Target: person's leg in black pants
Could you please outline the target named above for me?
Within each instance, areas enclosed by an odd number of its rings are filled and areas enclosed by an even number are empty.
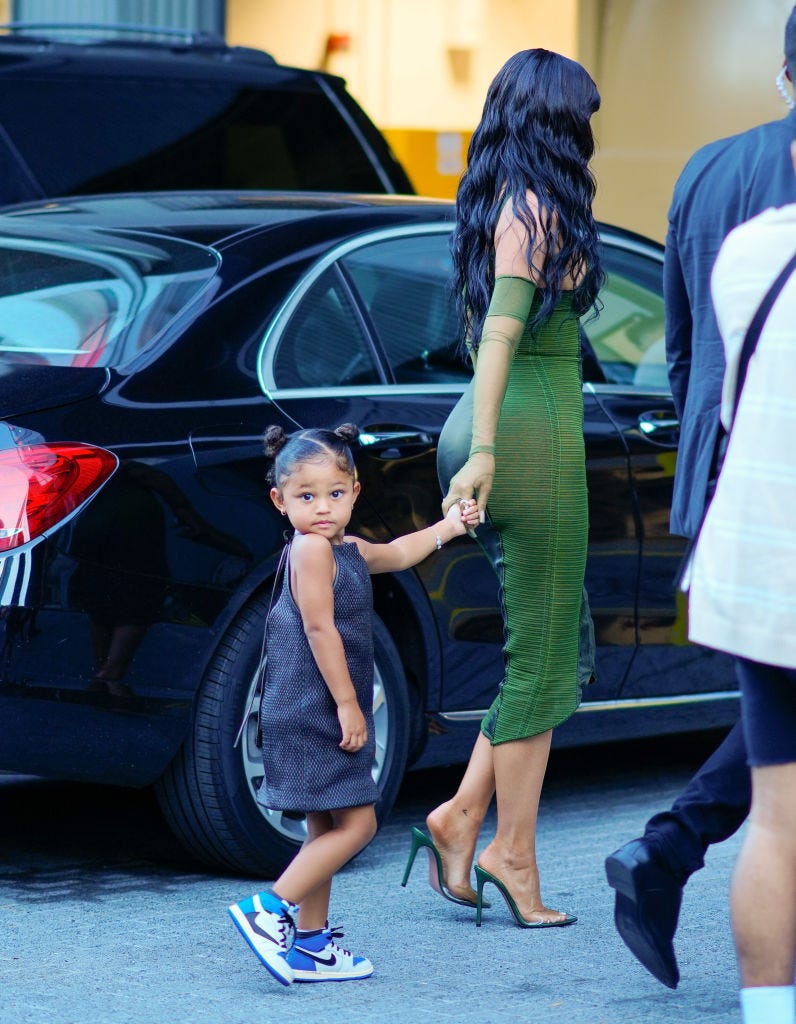
[[[714,753],[699,769],[669,811],[657,814],[650,819],[645,830],[645,839],[659,850],[671,872],[684,884],[692,873],[704,866],[704,855],[709,845],[725,840],[739,828],[748,814],[751,801],[751,773],[748,765],[742,723],[738,721]]]
[[[672,988],[677,986],[679,975],[673,944],[684,886],[691,874],[703,866],[705,852],[710,844],[723,841],[738,829],[748,815],[751,799],[751,778],[740,720],[712,755],[700,768],[668,811],[654,815],[648,822],[643,836],[624,845],[606,859],[606,871],[609,884],[616,890],[615,921],[618,932],[632,953],[662,983]]]

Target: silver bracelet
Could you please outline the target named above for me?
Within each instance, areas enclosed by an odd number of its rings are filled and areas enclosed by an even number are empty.
[[[443,546],[443,542],[439,534],[435,534],[435,538],[436,548],[437,551],[441,550]]]

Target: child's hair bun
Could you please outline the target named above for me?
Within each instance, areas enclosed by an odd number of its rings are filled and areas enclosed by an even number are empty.
[[[277,425],[270,425],[265,431],[263,438],[263,442],[265,454],[269,459],[274,459],[279,452],[284,448],[287,443],[288,438],[283,428]]]
[[[359,433],[359,428],[355,425],[351,423],[343,423],[334,430],[334,434],[347,444],[349,445],[353,443],[358,439]]]

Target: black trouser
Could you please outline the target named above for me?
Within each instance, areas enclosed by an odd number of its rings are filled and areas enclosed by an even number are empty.
[[[751,774],[748,766],[742,723],[738,721],[714,753],[699,769],[668,811],[653,816],[646,825],[645,837],[657,847],[672,871],[683,885],[693,872],[704,866],[704,856],[709,844],[723,841],[738,829],[748,814],[751,801]]]

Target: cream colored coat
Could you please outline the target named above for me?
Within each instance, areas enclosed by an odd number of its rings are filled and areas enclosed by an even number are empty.
[[[768,317],[750,364],[717,489],[700,534],[691,571],[689,606],[689,640],[762,663],[796,669],[796,273],[792,274]],[[722,395],[722,423],[730,428],[740,352],[746,330],[769,287],[796,250],[796,203],[774,210],[769,210],[738,227],[726,238],[713,269],[711,288],[727,362]]]

